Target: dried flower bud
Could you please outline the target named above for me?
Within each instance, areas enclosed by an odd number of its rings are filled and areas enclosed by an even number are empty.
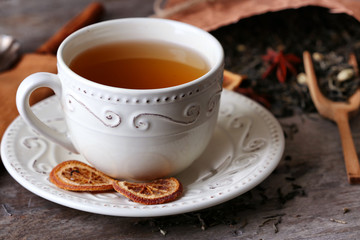
[[[307,85],[307,77],[305,73],[303,72],[302,72],[298,74],[297,77],[297,82],[302,85]]]
[[[312,59],[313,57],[314,61],[319,62],[323,60],[324,59],[324,55],[320,53],[316,52],[315,51],[312,55]]]
[[[340,83],[341,82],[351,79],[355,74],[354,70],[351,68],[347,68],[342,70],[337,74],[337,79]]]

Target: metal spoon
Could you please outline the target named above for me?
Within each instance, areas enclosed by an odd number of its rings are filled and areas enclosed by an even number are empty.
[[[19,55],[20,43],[14,38],[8,35],[0,35],[0,72],[5,70],[9,68],[19,57]]]
[[[359,110],[360,104],[360,88],[348,99],[348,102],[334,102],[324,97],[320,91],[317,82],[311,56],[309,52],[304,52],[303,55],[304,65],[311,97],[319,113],[324,117],[334,121],[337,125],[339,130],[341,139],[345,164],[349,183],[352,184],[360,184],[360,166],[359,161],[352,137],[349,122],[349,115]],[[350,59],[351,60],[356,72],[358,72],[356,60],[353,54]]]

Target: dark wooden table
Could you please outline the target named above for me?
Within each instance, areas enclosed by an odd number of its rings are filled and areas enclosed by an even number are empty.
[[[286,136],[286,145],[284,155],[275,171],[256,188],[228,202],[201,211],[165,217],[143,218],[114,217],[94,214],[71,209],[46,200],[21,187],[8,173],[0,163],[0,239],[172,239],[327,239],[360,239],[360,185],[348,185],[343,160],[341,145],[336,125],[324,119],[317,114],[302,114],[287,118],[278,119],[282,126]],[[91,1],[83,0],[71,1],[63,0],[51,1],[1,0],[0,5],[0,33],[15,36],[21,43],[23,52],[32,52],[58,29],[87,5]],[[152,1],[131,0],[125,1],[114,1],[108,0],[103,2],[106,9],[104,20],[124,17],[145,16],[152,14]],[[360,116],[351,119],[351,126],[356,148],[360,149]]]

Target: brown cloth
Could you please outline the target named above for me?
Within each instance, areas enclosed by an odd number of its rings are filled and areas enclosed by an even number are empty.
[[[334,13],[345,13],[356,18],[360,22],[360,0],[177,0],[159,1],[159,0],[155,2],[155,13],[152,17],[166,18],[185,22],[201,28],[207,31],[214,30],[222,26],[237,22],[241,19],[268,12],[272,12],[294,8],[294,9],[307,6],[316,6],[328,8]],[[164,4],[164,8],[160,7]]]
[[[22,57],[17,65],[14,69],[4,72],[0,74],[0,134],[1,138],[8,125],[19,115],[16,106],[16,91],[22,80],[32,73],[41,72],[39,71],[46,72],[56,73],[56,57],[53,55],[27,54]],[[47,88],[40,88],[33,93],[30,99],[30,103],[31,105],[51,95],[52,91]],[[16,71],[20,69],[23,71]]]

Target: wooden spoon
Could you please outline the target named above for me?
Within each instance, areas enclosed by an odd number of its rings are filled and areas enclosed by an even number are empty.
[[[319,89],[310,53],[306,51],[303,54],[304,65],[311,97],[319,113],[324,117],[334,121],[337,125],[339,130],[341,139],[345,164],[349,183],[352,184],[360,184],[360,166],[359,161],[353,141],[349,124],[349,115],[357,111],[360,106],[360,88],[348,99],[348,102],[335,102],[325,98]],[[354,67],[356,72],[358,72],[356,60],[354,54],[350,58],[351,63]]]
[[[78,29],[95,22],[99,20],[104,10],[102,4],[94,2],[89,5],[78,15],[66,24],[45,43],[39,47],[35,53],[24,54],[18,63],[14,68],[0,74],[0,139],[8,126],[18,114],[15,102],[15,98],[17,89],[22,80],[33,73],[40,72],[48,72],[55,73],[57,72],[56,65],[56,58],[55,54],[61,42],[70,34]],[[53,93],[47,88],[37,89],[32,96],[30,100],[30,105],[51,95]]]

